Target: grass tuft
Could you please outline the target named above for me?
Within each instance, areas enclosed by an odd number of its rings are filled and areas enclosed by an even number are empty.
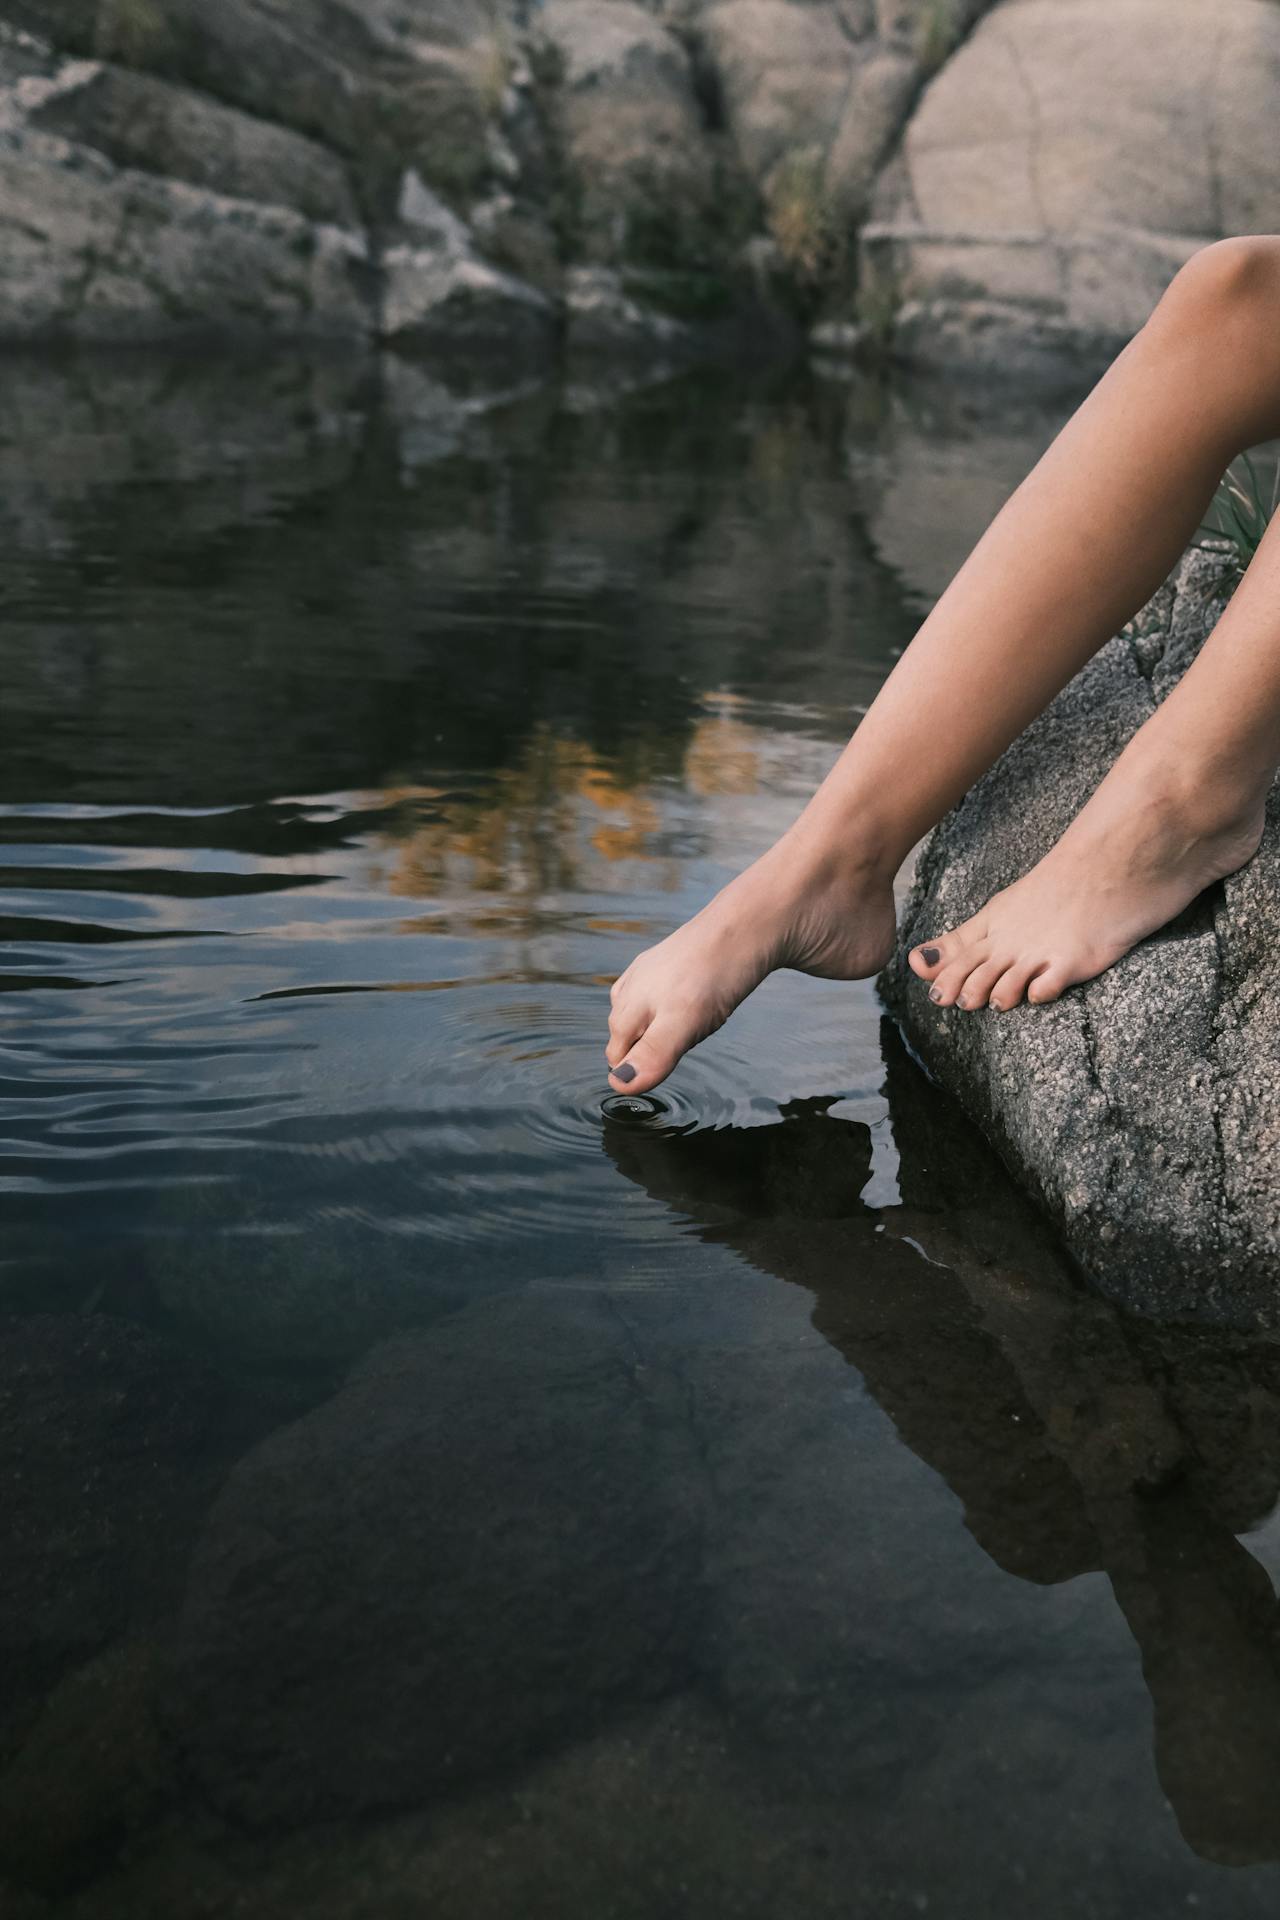
[[[800,283],[811,288],[837,280],[843,268],[847,249],[845,224],[825,185],[825,159],[819,148],[803,148],[785,156],[774,169],[765,191],[767,225],[790,269]]]
[[[958,0],[925,0],[918,17],[915,36],[915,55],[926,75],[938,71],[955,49],[962,35],[964,21]]]
[[[146,67],[167,49],[170,36],[163,8],[158,0],[100,0],[96,22],[95,49],[99,56],[133,66]]]
[[[1280,462],[1270,488],[1265,485],[1251,457],[1246,453],[1226,474],[1218,489],[1208,515],[1198,532],[1196,544],[1229,542],[1237,571],[1242,574],[1247,570],[1280,504]]]

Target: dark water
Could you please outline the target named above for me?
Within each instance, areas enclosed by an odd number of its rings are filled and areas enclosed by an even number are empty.
[[[0,1448],[0,1913],[16,1916],[451,1916],[1273,1915],[1280,1857],[1280,1354],[1261,1335],[1139,1324],[1084,1292],[945,1098],[922,1082],[865,986],[776,978],[649,1103],[607,1102],[601,1055],[607,983],[790,820],[958,558],[1053,430],[1053,413],[842,381],[449,392],[403,366],[11,364],[0,392]]]

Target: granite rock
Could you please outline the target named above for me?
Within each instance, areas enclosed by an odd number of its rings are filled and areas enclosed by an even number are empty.
[[[1058,838],[1128,740],[1178,681],[1226,605],[1235,575],[1226,554],[1193,547],[1178,571],[1131,626],[1107,645],[926,841],[901,921],[899,954],[881,979],[885,996],[926,1068],[956,1096],[1055,1222],[1072,1252],[1103,1288],[1142,1311],[1273,1326],[1280,1319],[1273,1281],[1280,1244],[1280,1103],[1276,1098],[1274,998],[1265,989],[1273,963],[1280,878],[1280,795],[1273,792],[1263,844],[1255,859],[1103,975],[1047,1007],[974,1015],[935,1008],[905,962],[909,948],[960,923],[1033,865]]]
[[[1055,357],[1105,358],[1141,326],[1176,270],[1196,248],[1217,237],[1270,230],[1277,175],[1270,125],[1280,65],[1280,12],[1266,0],[1225,0],[1211,8],[1178,0],[1001,0],[944,64],[909,120],[896,160],[881,175],[861,242],[863,281],[879,303],[910,306],[897,346],[912,359],[1003,367],[1035,346]]]

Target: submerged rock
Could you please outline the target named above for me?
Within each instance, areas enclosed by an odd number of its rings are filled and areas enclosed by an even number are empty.
[[[1263,846],[1254,860],[1102,976],[1047,1007],[974,1015],[934,1007],[904,959],[910,947],[963,921],[1047,853],[1132,735],[1177,682],[1220,616],[1235,577],[1225,554],[1192,549],[1173,578],[1123,634],[1113,638],[925,843],[902,918],[900,952],[880,982],[913,1047],[934,1076],[954,1094],[1057,1224],[1072,1252],[1106,1289],[1144,1311],[1199,1315],[1274,1326],[1280,1319],[1274,1276],[1280,1249],[1280,1103],[1276,1081],[1277,1013],[1271,993],[1280,879],[1280,794],[1273,794]]]
[[[107,1315],[50,1314],[0,1317],[0,1455],[8,1464],[0,1546],[0,1751],[6,1747],[10,1714],[68,1670],[125,1632],[141,1631],[172,1598],[209,1479],[219,1471],[217,1429],[221,1390],[215,1377],[166,1340]]]
[[[436,1792],[585,1733],[626,1706],[661,1697],[681,1676],[698,1615],[690,1594],[698,1562],[697,1471],[690,1443],[671,1418],[677,1389],[636,1366],[623,1326],[607,1306],[570,1311],[514,1300],[465,1312],[434,1332],[390,1341],[375,1350],[335,1399],[256,1448],[231,1475],[194,1557],[166,1715],[189,1768],[215,1807],[257,1827],[418,1804]]]

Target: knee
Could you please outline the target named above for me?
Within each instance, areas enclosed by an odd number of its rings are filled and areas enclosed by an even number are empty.
[[[1212,243],[1195,254],[1176,274],[1153,316],[1166,326],[1206,346],[1235,351],[1257,339],[1273,347],[1280,342],[1280,236],[1245,236]]]

